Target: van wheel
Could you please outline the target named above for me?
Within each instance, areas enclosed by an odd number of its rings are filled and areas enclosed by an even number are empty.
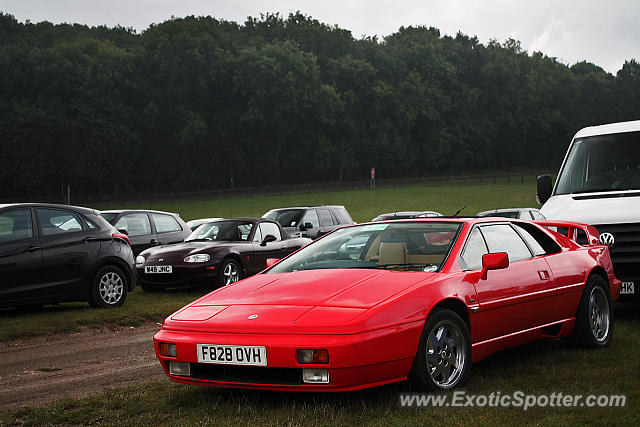
[[[121,306],[125,301],[127,293],[127,284],[126,277],[118,267],[110,265],[106,265],[99,269],[94,278],[91,289],[89,300],[89,304],[94,307],[100,308],[117,307]]]

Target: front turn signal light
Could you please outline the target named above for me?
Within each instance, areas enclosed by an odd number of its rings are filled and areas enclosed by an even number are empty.
[[[298,363],[303,364],[329,364],[329,357],[328,350],[324,349],[297,349],[297,357]]]
[[[164,356],[171,357],[177,357],[177,355],[176,344],[172,343],[162,343],[162,341],[159,345],[160,354]]]

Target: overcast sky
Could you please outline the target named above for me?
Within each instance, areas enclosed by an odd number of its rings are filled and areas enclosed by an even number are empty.
[[[528,52],[540,51],[569,65],[584,60],[594,63],[615,74],[627,59],[640,60],[640,0],[393,0],[311,0],[175,0],[0,0],[0,11],[14,15],[19,20],[79,23],[94,26],[100,25],[132,27],[141,32],[152,23],[159,23],[171,17],[210,15],[216,18],[243,23],[247,16],[258,17],[261,13],[279,12],[285,16],[298,10],[322,22],[350,30],[355,38],[377,35],[382,37],[397,31],[401,26],[420,25],[438,27],[443,34],[455,35],[458,31],[471,36],[476,35],[483,44],[494,38],[501,42],[510,37],[517,39]]]

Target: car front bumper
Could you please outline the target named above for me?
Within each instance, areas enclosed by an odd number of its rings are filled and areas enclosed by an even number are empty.
[[[145,273],[144,267],[136,267],[137,285],[164,287],[197,286],[205,285],[215,287],[218,283],[218,265],[196,265],[194,266],[172,266],[172,273]]]
[[[363,333],[344,335],[286,335],[264,334],[222,334],[176,331],[163,329],[154,336],[155,350],[163,368],[172,381],[184,383],[220,387],[291,391],[345,391],[361,389],[406,380],[417,351],[418,344],[424,323],[420,321]],[[220,365],[211,363],[198,363],[197,344],[235,345],[244,346],[265,346],[267,353],[267,366]],[[329,364],[299,364],[296,355],[296,349],[326,349],[329,353]],[[306,368],[328,370],[329,384],[303,383],[302,370]],[[171,361],[190,363],[190,376],[179,376],[170,374],[169,365]],[[160,355],[159,342],[176,344],[177,358]]]

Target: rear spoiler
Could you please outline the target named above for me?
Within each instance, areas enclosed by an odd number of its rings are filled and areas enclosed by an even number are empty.
[[[557,232],[566,236],[577,243],[578,241],[578,232],[581,231],[586,235],[587,240],[586,244],[582,243],[582,245],[590,246],[599,245],[599,239],[600,235],[597,229],[591,225],[581,223],[565,221],[539,220],[541,221],[533,221],[534,223],[547,228],[555,227]]]

